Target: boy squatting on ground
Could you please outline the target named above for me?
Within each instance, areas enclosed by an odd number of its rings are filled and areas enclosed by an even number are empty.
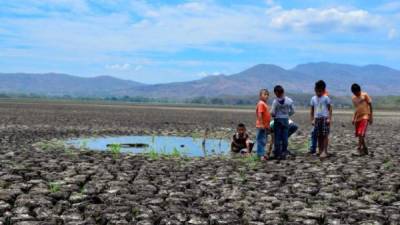
[[[269,93],[267,89],[264,89],[260,90],[259,98],[259,102],[257,103],[256,110],[256,114],[257,118],[256,123],[256,127],[257,133],[256,131],[257,152],[257,156],[262,160],[267,160],[267,157],[265,155],[265,147],[267,142],[267,138],[269,126],[271,118],[270,117],[270,113],[267,105],[267,101],[269,96]]]
[[[251,153],[253,148],[254,144],[250,139],[250,137],[246,130],[245,124],[241,123],[237,125],[237,132],[233,135],[231,145],[231,151],[234,153],[239,153],[247,155]]]
[[[328,148],[330,128],[332,115],[331,104],[331,99],[327,96],[323,94],[326,92],[326,85],[324,81],[321,80],[315,83],[315,91],[316,95],[312,97],[311,102],[311,109],[310,111],[312,124],[315,128],[316,136],[317,134],[318,140],[319,152],[320,158],[326,158],[328,155],[328,151],[327,153]]]
[[[359,155],[364,155],[368,154],[368,150],[366,145],[365,138],[368,125],[373,123],[373,117],[372,100],[366,92],[362,92],[360,85],[356,84],[351,85],[351,90],[354,95],[352,98],[352,101],[355,108],[355,111],[353,116],[352,123],[355,127],[355,135],[359,138],[358,147],[358,151]]]
[[[286,96],[283,87],[279,85],[274,87],[274,92],[276,96],[272,104],[271,114],[274,118],[274,158],[279,159],[285,159],[289,153],[287,149],[288,145],[289,118],[291,116],[295,113],[292,99]]]

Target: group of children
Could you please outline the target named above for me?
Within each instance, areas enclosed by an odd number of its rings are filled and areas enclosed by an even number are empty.
[[[282,160],[291,154],[288,150],[288,138],[297,131],[298,127],[293,121],[288,119],[295,114],[293,100],[285,95],[284,87],[278,85],[274,87],[274,93],[276,97],[273,101],[270,110],[267,104],[269,93],[267,89],[260,90],[259,99],[256,109],[256,155],[262,160],[275,159]],[[328,158],[328,150],[329,136],[332,119],[332,102],[326,89],[326,83],[320,80],[315,83],[315,96],[311,97],[310,108],[310,116],[313,127],[311,134],[310,154],[317,155],[321,158]],[[355,135],[359,139],[357,151],[359,155],[364,155],[368,154],[365,137],[368,125],[373,123],[373,117],[372,102],[367,93],[361,91],[361,87],[357,84],[352,84],[351,89],[353,94],[352,101],[355,108],[355,112],[353,116],[352,122],[355,127]],[[251,154],[254,144],[250,139],[244,124],[239,124],[237,128],[237,133],[233,136],[231,148],[233,152],[240,153],[247,155]],[[265,152],[265,147],[270,133],[272,135],[267,154]],[[272,157],[272,146],[274,146]]]

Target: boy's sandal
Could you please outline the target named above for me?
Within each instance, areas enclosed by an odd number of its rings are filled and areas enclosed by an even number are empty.
[[[266,161],[270,158],[267,156],[263,156],[259,159],[261,159],[261,161]]]

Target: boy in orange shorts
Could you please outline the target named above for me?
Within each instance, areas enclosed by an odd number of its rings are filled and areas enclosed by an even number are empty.
[[[351,85],[351,90],[354,95],[352,98],[352,101],[355,108],[355,113],[354,113],[352,122],[355,127],[355,135],[359,138],[358,147],[358,153],[361,155],[367,155],[368,151],[365,140],[366,133],[368,125],[373,123],[373,117],[372,100],[366,92],[362,92],[360,85],[356,84]]]

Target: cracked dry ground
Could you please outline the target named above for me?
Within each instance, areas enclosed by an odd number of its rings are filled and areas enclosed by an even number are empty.
[[[251,166],[240,160],[223,158],[180,160],[176,159],[150,160],[141,156],[123,155],[116,159],[107,153],[84,151],[72,154],[62,150],[44,151],[35,149],[32,144],[39,141],[87,135],[118,134],[163,134],[190,135],[194,132],[202,132],[208,127],[213,135],[220,136],[240,121],[253,126],[255,113],[240,111],[210,111],[122,106],[68,105],[50,103],[28,104],[0,103],[0,224],[135,224],[140,225],[163,224],[188,224],[192,225],[213,224],[249,224],[253,225],[280,224],[400,224],[400,200],[399,133],[400,123],[398,114],[375,116],[376,123],[369,131],[370,157],[353,157],[355,142],[349,114],[336,114],[332,135],[330,150],[333,156],[322,162],[315,158],[299,153],[295,159],[279,162],[273,161]],[[306,141],[309,129],[307,113],[298,113],[295,118],[302,128],[292,139],[292,146],[300,146]],[[54,191],[49,187],[52,182],[59,182],[59,187]]]

